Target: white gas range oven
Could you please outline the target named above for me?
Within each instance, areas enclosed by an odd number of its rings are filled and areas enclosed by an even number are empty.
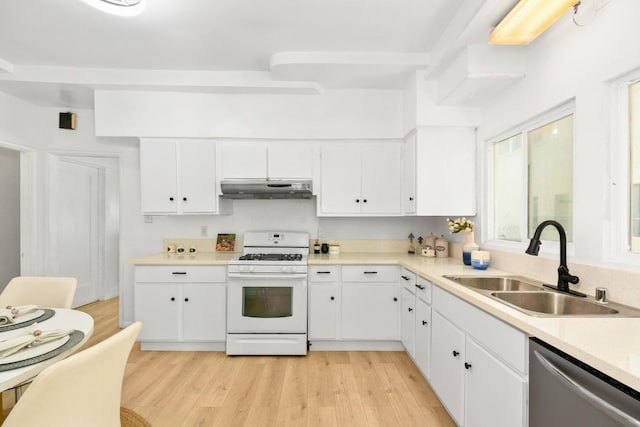
[[[307,351],[307,291],[309,240],[309,234],[302,232],[281,232],[266,231],[244,233],[244,254],[230,261],[228,266],[226,354],[231,355],[305,355]]]

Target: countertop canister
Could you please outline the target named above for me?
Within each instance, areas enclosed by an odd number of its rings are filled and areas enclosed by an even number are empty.
[[[449,242],[442,237],[438,238],[437,238],[435,243],[436,257],[445,258],[449,256]]]

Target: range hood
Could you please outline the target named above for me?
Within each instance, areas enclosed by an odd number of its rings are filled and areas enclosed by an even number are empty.
[[[311,180],[284,180],[238,179],[232,180],[222,180],[221,185],[222,197],[229,199],[310,199],[312,196],[312,184]]]

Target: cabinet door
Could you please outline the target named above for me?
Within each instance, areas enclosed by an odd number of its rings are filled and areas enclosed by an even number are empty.
[[[417,169],[417,215],[423,215],[444,216],[451,215],[459,216],[464,215],[473,217],[476,213],[476,144],[475,130],[471,128],[455,127],[421,128],[417,134],[417,164],[422,166]]]
[[[134,301],[135,319],[142,322],[143,326],[138,338],[143,341],[174,341],[179,339],[180,293],[180,285],[162,284],[135,284],[135,297]]]
[[[342,284],[341,325],[342,339],[371,340],[399,340],[399,335],[398,321],[400,304],[397,285],[367,284]]]
[[[337,339],[338,289],[337,284],[332,284],[324,283],[320,284],[312,283],[309,287],[309,294],[308,331],[309,339]]]
[[[405,288],[402,288],[401,295],[401,314],[400,318],[401,324],[401,341],[408,354],[413,358],[415,357],[415,346],[414,348],[415,338],[415,295]]]
[[[268,162],[268,177],[274,179],[285,179],[289,178],[298,179],[312,179],[312,151],[313,147],[307,143],[299,143],[289,142],[287,143],[274,143],[268,146],[267,160]]]
[[[178,208],[177,165],[177,152],[176,142],[172,140],[140,140],[140,168],[141,190],[141,204],[143,213],[176,213]]]
[[[181,141],[179,147],[180,159],[179,168],[181,181],[180,202],[182,212],[187,213],[216,213],[216,192],[215,143],[212,141]]]
[[[416,364],[425,377],[428,379],[430,378],[430,371],[429,369],[431,357],[430,351],[431,345],[431,310],[430,306],[419,298],[416,297],[415,310],[415,351],[414,360]]]
[[[464,350],[465,342],[465,334],[436,311],[432,311],[432,355],[430,372],[431,374],[430,383],[443,404],[458,425],[463,425],[464,405],[464,388],[465,370],[464,366],[465,354]]]
[[[181,303],[183,308],[182,337],[183,341],[225,341],[226,337],[226,298],[225,285],[199,284],[188,284],[183,286],[182,299]]]
[[[416,138],[415,133],[411,133],[405,140],[403,148],[403,212],[406,214],[416,214]]]
[[[239,142],[237,143],[225,143],[220,145],[221,167],[222,169],[221,174],[222,179],[265,179],[267,176],[267,147],[263,144]]]
[[[402,214],[402,167],[401,158],[402,144],[371,144],[362,147],[362,187],[361,194],[362,198],[361,209],[362,214]]]
[[[351,145],[343,147],[322,147],[321,170],[321,199],[320,212],[327,214],[355,214],[360,213],[362,203],[361,196],[361,179],[360,146]]]
[[[474,340],[467,338],[466,347],[466,398],[465,427],[483,427],[487,426],[504,427],[525,426],[525,403],[527,384],[522,378],[477,344]]]

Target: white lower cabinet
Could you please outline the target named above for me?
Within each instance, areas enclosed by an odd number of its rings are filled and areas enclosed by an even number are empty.
[[[415,309],[416,303],[415,294],[405,287],[402,288],[401,305],[401,341],[407,353],[415,360],[415,321],[416,313]]]
[[[397,280],[399,267],[394,265],[311,265],[309,269],[308,336],[312,344],[312,349],[320,349],[331,350],[398,349],[399,332],[400,300],[399,288]]]
[[[514,427],[527,425],[527,340],[525,334],[435,286],[432,313],[431,371],[430,384],[458,426],[473,427]]]
[[[431,307],[425,302],[419,298],[416,299],[415,318],[415,344],[414,361],[419,369],[428,380],[430,377],[431,345],[431,321]]]
[[[339,266],[333,265],[327,266],[309,266],[309,273],[308,314],[308,340],[336,340],[338,337],[338,309],[340,301],[339,296]]]
[[[464,364],[464,354],[465,336],[463,332],[443,317],[436,311],[432,311],[432,351],[430,383],[454,420],[459,425],[463,425],[464,407],[464,379],[465,375]]]
[[[341,319],[342,339],[365,340],[399,340],[398,316],[399,310],[398,285],[372,284],[353,284],[343,284],[342,290]]]
[[[429,376],[431,337],[431,283],[425,279],[406,269],[402,269],[400,280],[402,285],[401,328],[401,340],[405,349],[427,380]]]
[[[472,339],[467,337],[465,352],[466,356],[465,411],[465,426],[470,427],[501,426],[526,426],[527,410],[526,402],[528,385],[525,379],[510,369],[495,356],[486,350]]]
[[[208,343],[224,343],[226,336],[226,267],[192,266],[138,266],[135,271],[134,300],[135,319],[144,323],[139,336],[143,349],[193,349],[222,349]]]

